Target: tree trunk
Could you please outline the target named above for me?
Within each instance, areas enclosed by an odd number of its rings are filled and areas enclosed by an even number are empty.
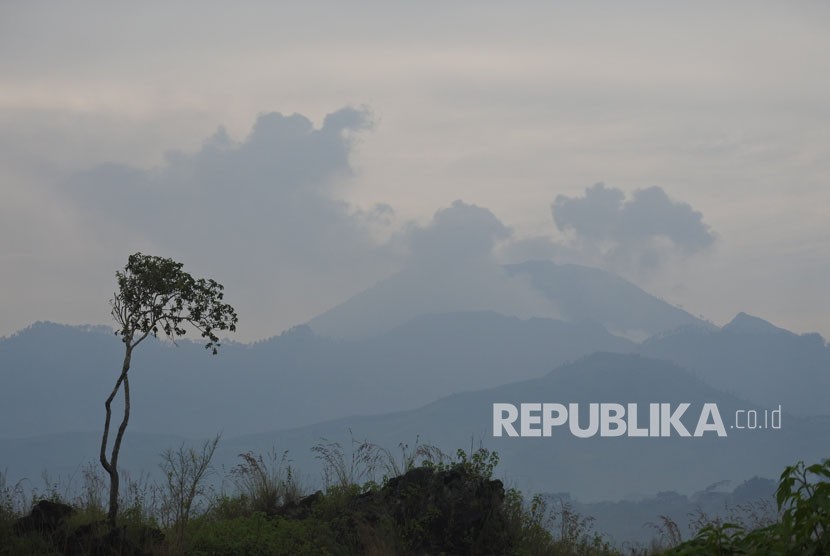
[[[130,398],[128,374],[133,346],[130,337],[125,337],[125,354],[121,373],[111,393],[105,402],[106,416],[100,452],[100,462],[110,478],[110,494],[108,514],[108,522],[111,528],[115,528],[118,509],[119,482],[119,474],[117,466],[122,439],[129,420],[130,410]],[[118,392],[123,383],[125,400],[123,417],[119,427],[110,458],[108,460],[106,455],[111,419],[111,404]]]

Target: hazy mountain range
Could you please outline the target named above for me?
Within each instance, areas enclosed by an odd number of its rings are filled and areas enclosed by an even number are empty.
[[[654,337],[644,342],[637,350],[651,356],[670,360],[690,370],[712,386],[730,392],[739,397],[768,406],[782,404],[790,413],[802,415],[830,414],[830,350],[822,337],[816,333],[798,335],[775,326],[756,317],[741,313],[720,330],[686,327]]]
[[[376,416],[352,417],[286,431],[237,438],[224,443],[229,456],[249,445],[263,451],[272,446],[291,450],[293,458],[307,468],[314,463],[302,448],[316,439],[325,438],[349,446],[352,435],[358,440],[366,439],[389,447],[401,442],[414,443],[416,437],[445,449],[478,447],[479,442],[499,452],[509,479],[530,491],[553,492],[569,491],[583,500],[615,499],[666,490],[690,492],[721,480],[740,480],[755,476],[775,477],[793,459],[817,460],[825,455],[830,436],[830,417],[798,418],[785,413],[781,430],[738,431],[730,428],[735,411],[762,408],[712,388],[688,372],[668,362],[633,355],[598,353],[558,368],[540,378],[516,382],[491,389],[451,395],[416,410]],[[683,421],[692,431],[703,403],[718,403],[728,435],[725,439],[712,434],[697,438],[629,438],[578,438],[558,429],[552,437],[528,438],[492,437],[492,403],[546,402],[579,403],[585,411],[589,402],[637,403],[644,409],[653,401],[673,404],[692,403],[692,409]]]
[[[343,342],[318,336],[304,325],[275,338],[251,345],[225,344],[218,356],[211,356],[199,345],[184,341],[177,347],[155,341],[148,342],[133,356],[131,387],[134,394],[130,430],[204,436],[220,431],[232,434],[259,432],[299,426],[352,414],[387,412],[418,407],[447,394],[540,376],[559,364],[599,350],[626,352],[636,347],[630,341],[610,335],[600,325],[569,323],[547,319],[522,320],[485,311],[424,316],[376,337]],[[0,437],[71,431],[98,430],[102,425],[102,404],[112,386],[113,373],[123,356],[121,344],[111,331],[98,328],[79,328],[42,322],[0,342],[0,367],[6,387],[0,391]]]
[[[827,399],[830,349],[818,334],[796,335],[743,313],[721,329],[650,295],[621,278],[597,269],[539,261],[500,268],[501,278],[488,277],[490,288],[503,278],[511,289],[520,280],[554,308],[559,318],[518,318],[475,303],[474,296],[456,305],[422,301],[431,288],[403,272],[309,322],[273,338],[250,345],[227,342],[215,358],[196,344],[182,341],[178,347],[156,341],[147,342],[134,354],[132,372],[133,410],[122,460],[131,469],[154,469],[159,451],[186,438],[225,432],[216,464],[231,467],[241,451],[289,450],[294,463],[315,482],[319,466],[309,449],[323,437],[350,447],[352,438],[393,446],[418,439],[449,452],[482,444],[499,451],[507,479],[531,491],[570,492],[585,500],[613,499],[668,490],[692,492],[723,479],[739,481],[756,475],[774,477],[790,462],[821,459],[830,437],[830,403]],[[38,323],[0,342],[0,468],[8,468],[10,477],[37,476],[43,467],[54,473],[69,473],[94,458],[103,418],[103,403],[120,365],[122,346],[109,328]],[[696,412],[705,403],[717,403],[728,430],[737,410],[783,407],[781,430],[730,431],[727,438],[575,438],[567,433],[548,438],[492,438],[492,403],[547,402],[588,403],[691,403]],[[639,344],[625,338],[647,334],[651,337]]]

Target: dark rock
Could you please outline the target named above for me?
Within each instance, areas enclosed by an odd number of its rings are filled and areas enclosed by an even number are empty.
[[[148,527],[141,527],[128,531],[124,528],[110,529],[106,521],[99,521],[80,525],[70,532],[65,521],[76,512],[71,506],[42,499],[33,508],[30,514],[17,520],[13,527],[15,534],[22,535],[31,533],[43,535],[60,552],[69,556],[146,556],[152,553],[152,549],[164,540],[164,535],[160,530]]]
[[[444,470],[423,467],[412,469],[403,475],[392,479],[380,490],[360,496],[354,501],[357,513],[362,513],[367,523],[374,524],[385,519],[391,519],[411,551],[418,554],[486,555],[507,553],[514,542],[504,515],[504,488],[501,481],[487,479],[460,466]]]
[[[70,506],[64,504],[47,500],[40,500],[33,508],[29,515],[23,517],[17,520],[13,527],[16,534],[21,535],[32,532],[37,532],[51,536],[60,532],[65,521],[69,517],[76,511]]]
[[[305,519],[311,516],[314,505],[324,498],[323,492],[318,490],[313,494],[306,496],[295,502],[289,502],[277,509],[272,516],[274,515],[290,519],[299,520]]]

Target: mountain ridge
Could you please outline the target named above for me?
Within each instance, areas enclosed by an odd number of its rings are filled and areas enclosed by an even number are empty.
[[[731,416],[737,409],[763,411],[760,407],[715,389],[673,363],[634,354],[596,353],[563,365],[543,376],[482,390],[454,394],[414,409],[371,415],[354,415],[295,428],[226,437],[220,445],[215,464],[231,468],[240,452],[289,451],[292,465],[310,477],[319,476],[320,466],[310,448],[321,442],[341,444],[348,458],[356,442],[367,440],[395,451],[398,444],[418,441],[437,446],[449,454],[481,439],[486,447],[499,452],[506,479],[530,492],[559,492],[566,490],[583,501],[618,499],[670,490],[691,492],[724,479],[744,480],[756,475],[773,477],[795,459],[815,460],[830,440],[830,417],[804,419],[785,413],[781,430],[733,431],[730,427]],[[605,402],[646,404],[691,402],[693,410],[685,417],[691,430],[701,403],[718,403],[728,434],[724,439],[711,434],[698,438],[652,438],[614,437],[575,438],[561,427],[549,438],[492,438],[492,403],[556,402],[585,404]],[[26,447],[27,439],[0,439],[2,452],[13,455],[7,463],[13,470],[39,468],[37,455],[50,454],[47,439],[60,440],[60,434],[35,441],[38,450]],[[128,467],[134,462],[148,465],[164,446],[150,441],[153,437],[132,432],[124,461]],[[84,434],[88,457],[75,465],[94,459],[96,434]],[[177,437],[171,436],[166,442],[178,442]],[[73,447],[73,454],[87,454]]]
[[[495,310],[507,316],[556,318],[573,322],[589,321],[599,323],[612,333],[638,340],[685,325],[694,324],[711,329],[715,326],[661,300],[615,274],[596,268],[545,261],[529,261],[519,264],[486,267],[484,284],[494,291],[461,301],[429,297],[431,291],[449,284],[449,288],[464,289],[464,280],[472,281],[476,272],[463,273],[461,281],[448,270],[447,276],[419,275],[405,270],[383,280],[334,307],[309,320],[307,324],[320,335],[349,339],[377,335],[425,314],[469,310]],[[526,297],[522,302],[534,299],[529,307],[519,304],[504,311],[502,290],[522,291]],[[444,304],[443,309],[436,309],[433,303]],[[453,303],[465,303],[469,306],[453,306]]]

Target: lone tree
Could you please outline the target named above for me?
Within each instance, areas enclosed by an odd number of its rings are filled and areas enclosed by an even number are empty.
[[[130,416],[129,372],[133,350],[150,335],[157,336],[161,333],[175,343],[175,339],[186,334],[185,326],[190,325],[206,340],[205,348],[216,354],[219,346],[218,331],[235,331],[238,318],[233,306],[223,303],[223,286],[212,279],[195,279],[182,269],[182,264],[170,259],[136,253],[130,256],[123,272],[116,272],[118,291],[111,300],[112,314],[119,327],[116,332],[126,347],[121,372],[110,395],[105,402],[106,416],[100,452],[100,462],[110,477],[110,494],[108,520],[111,527],[115,528],[118,509],[119,482],[118,459],[122,441]],[[123,385],[124,413],[108,459],[107,452],[112,412],[111,404]]]

